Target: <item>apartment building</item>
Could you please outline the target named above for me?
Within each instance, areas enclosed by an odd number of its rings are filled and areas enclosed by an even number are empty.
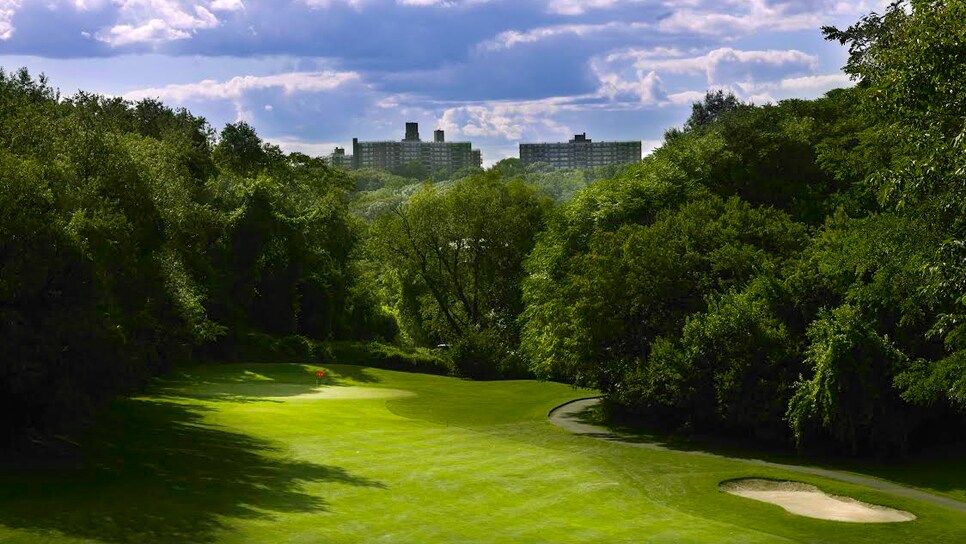
[[[525,164],[546,163],[556,170],[573,169],[588,169],[615,164],[622,164],[640,161],[642,146],[640,141],[602,142],[594,142],[586,137],[586,133],[582,133],[565,143],[521,143],[519,147],[520,160]]]

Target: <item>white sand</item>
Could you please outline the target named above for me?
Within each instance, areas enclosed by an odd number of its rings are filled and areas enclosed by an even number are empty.
[[[854,499],[826,494],[814,486],[798,482],[765,480],[761,479],[746,479],[721,483],[720,487],[723,491],[735,495],[778,505],[793,514],[814,518],[837,521],[867,523],[903,522],[917,519],[911,513],[882,506],[865,503]]]

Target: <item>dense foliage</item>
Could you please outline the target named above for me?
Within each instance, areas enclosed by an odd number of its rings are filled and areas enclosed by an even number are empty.
[[[519,182],[504,183],[491,173],[462,179],[443,191],[431,185],[422,186],[406,203],[376,221],[371,230],[371,254],[383,271],[382,276],[405,334],[418,343],[456,343],[453,358],[463,374],[477,378],[513,372],[496,372],[495,367],[520,367],[509,362],[518,340],[517,317],[522,310],[521,281],[524,273],[522,262],[532,247],[535,234],[542,228],[544,214],[550,203],[533,189]]]
[[[855,89],[834,91],[816,101],[788,100],[774,106],[752,107],[710,92],[682,130],[669,130],[664,146],[629,175],[588,188],[561,209],[529,257],[523,347],[538,374],[598,387],[621,409],[672,428],[707,429],[850,452],[900,453],[936,440],[935,428],[945,437],[963,436],[966,381],[966,274],[964,154],[966,103],[964,34],[962,1],[894,3],[883,15],[872,14],[847,30],[825,29],[827,36],[851,47],[847,71],[860,81]]]
[[[227,126],[217,139],[204,120],[149,100],[136,103],[84,94],[64,99],[44,83],[23,72],[0,74],[0,339],[4,353],[0,363],[0,423],[5,439],[42,429],[49,431],[88,413],[99,401],[133,386],[175,361],[199,354],[230,354],[238,339],[253,331],[326,339],[376,334],[382,325],[366,296],[355,288],[349,266],[358,231],[348,213],[346,179],[319,160],[299,154],[288,155],[265,143],[244,123]]]

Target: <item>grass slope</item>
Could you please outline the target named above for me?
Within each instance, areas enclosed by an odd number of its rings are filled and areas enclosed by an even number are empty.
[[[0,542],[94,542],[117,543],[178,542],[393,542],[744,542],[961,542],[966,540],[966,516],[931,505],[900,499],[845,484],[671,451],[652,451],[570,435],[546,422],[546,412],[558,404],[587,394],[559,384],[528,381],[470,382],[450,378],[340,365],[327,366],[330,382],[320,393],[315,386],[313,365],[261,364],[191,368],[155,384],[146,396],[116,402],[85,442],[85,468],[0,474]],[[795,479],[810,482],[829,492],[912,511],[920,519],[902,524],[866,525],[821,521],[790,515],[779,508],[719,492],[719,481],[746,476]]]

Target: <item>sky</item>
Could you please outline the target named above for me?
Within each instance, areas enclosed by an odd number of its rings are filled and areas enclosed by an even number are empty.
[[[353,136],[365,140],[402,140],[406,121],[418,121],[424,141],[439,127],[450,141],[470,141],[483,152],[484,166],[517,154],[519,142],[566,141],[579,132],[596,141],[641,140],[645,154],[660,144],[665,129],[683,124],[692,104],[712,88],[733,91],[741,100],[762,104],[789,98],[813,98],[853,82],[840,70],[847,56],[843,46],[822,40],[821,25],[848,26],[869,12],[884,10],[883,0],[261,0],[0,0],[0,66],[7,71],[25,67],[33,74],[43,73],[66,96],[81,90],[131,99],[159,98],[171,106],[183,106],[206,118],[216,129],[243,119],[263,137],[287,150],[327,156],[336,145],[350,148]]]

